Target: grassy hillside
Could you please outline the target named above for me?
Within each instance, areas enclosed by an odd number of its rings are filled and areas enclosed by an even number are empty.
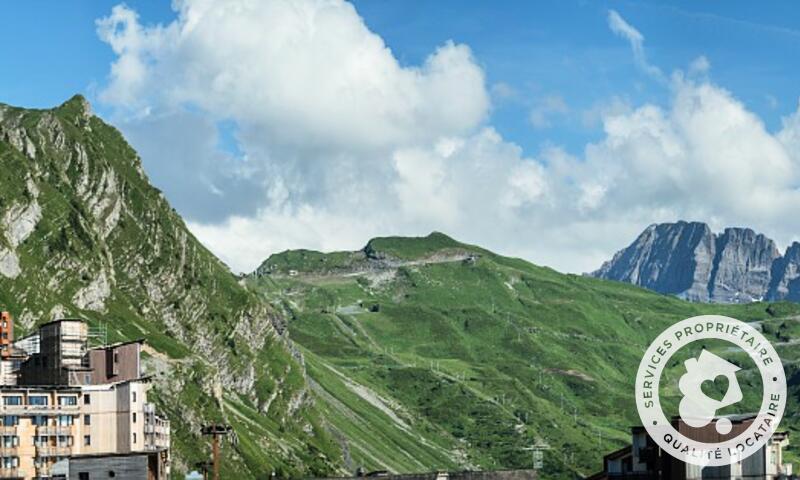
[[[272,255],[247,282],[286,313],[291,338],[301,346],[320,406],[346,454],[347,466],[408,472],[441,468],[511,468],[531,466],[531,444],[545,442],[552,447],[545,455],[545,471],[550,478],[589,474],[601,468],[602,455],[629,442],[629,426],[639,423],[633,400],[633,379],[645,346],[669,324],[690,316],[708,313],[726,314],[747,321],[760,321],[787,361],[787,372],[796,390],[800,377],[791,342],[800,337],[799,308],[795,304],[706,305],[689,303],[624,284],[564,274],[457,242],[436,232],[426,238],[384,238],[372,240],[363,251],[325,254],[305,250]],[[798,396],[795,389],[784,426],[798,427]]]
[[[20,335],[46,321],[64,316],[83,317],[94,326],[107,325],[110,341],[145,337],[149,344],[145,361],[146,372],[155,376],[153,397],[172,422],[176,476],[209,457],[208,439],[200,437],[200,426],[207,421],[224,421],[234,426],[238,445],[223,447],[225,478],[262,478],[274,471],[287,477],[335,472],[341,465],[341,450],[325,429],[313,406],[302,363],[292,355],[291,347],[281,333],[283,321],[277,311],[240,285],[229,269],[198,243],[158,190],[149,185],[138,157],[117,130],[93,116],[84,98],[76,97],[55,109],[33,111],[0,104],[0,308],[14,314]]]

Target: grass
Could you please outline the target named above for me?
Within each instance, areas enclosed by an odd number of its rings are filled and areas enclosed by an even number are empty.
[[[545,456],[545,478],[590,474],[601,469],[602,455],[630,442],[630,427],[639,423],[633,401],[633,380],[644,348],[668,325],[691,316],[712,313],[727,315],[746,321],[764,321],[764,332],[781,342],[800,337],[799,306],[794,304],[705,305],[685,302],[625,284],[560,273],[459,243],[439,233],[427,237],[375,239],[365,249],[371,257],[395,261],[391,281],[380,281],[369,270],[314,270],[313,265],[330,264],[317,255],[311,265],[284,265],[301,273],[295,276],[276,274],[250,278],[249,283],[287,312],[291,337],[305,350],[311,379],[325,391],[318,399],[326,419],[346,441],[353,465],[404,472],[450,468],[522,468],[530,466],[530,452],[524,449],[537,442],[547,442],[552,448]],[[406,453],[413,447],[392,448],[397,440],[383,437],[381,432],[398,430],[378,407],[355,397],[347,382],[364,386],[384,400],[409,425],[419,443],[428,442],[451,452],[448,458],[416,457],[424,466],[409,464]],[[477,260],[428,263],[419,261],[456,248],[476,254]],[[798,424],[796,392],[788,408],[784,426],[794,430]],[[787,370],[795,374],[792,387],[797,393],[800,374],[790,364],[797,355],[786,353]],[[743,384],[749,385],[752,371],[745,369]],[[796,461],[796,450],[790,448],[788,458]],[[335,258],[357,255],[339,252]],[[667,399],[668,409],[677,403]]]

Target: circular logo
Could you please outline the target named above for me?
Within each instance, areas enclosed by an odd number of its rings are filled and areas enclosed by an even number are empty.
[[[719,466],[732,464],[742,460],[759,450],[775,432],[784,412],[787,394],[786,380],[782,364],[774,348],[758,330],[744,322],[728,317],[716,315],[704,315],[687,319],[673,325],[660,334],[650,345],[644,354],[637,373],[635,391],[638,413],[649,436],[666,452],[682,461],[701,466]],[[682,398],[679,405],[680,416],[672,420],[668,419],[663,412],[659,395],[661,375],[670,358],[679,350],[694,341],[716,339],[732,343],[746,352],[757,366],[760,373],[763,395],[759,411],[753,415],[717,416],[718,409],[737,404],[743,397],[737,378],[740,367],[705,349],[696,357],[685,360],[686,373],[681,376],[678,385]],[[701,387],[706,381],[725,387],[727,391],[718,398],[708,396]],[[686,434],[693,429],[703,441],[689,438]]]

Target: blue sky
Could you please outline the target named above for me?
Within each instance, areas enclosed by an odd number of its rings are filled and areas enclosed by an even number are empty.
[[[435,47],[450,39],[469,45],[486,72],[489,84],[505,83],[516,91],[514,98],[496,102],[491,121],[505,137],[532,151],[547,143],[564,144],[574,151],[601,134],[598,125],[588,126],[581,121],[581,112],[606,99],[616,95],[638,104],[645,101],[663,102],[669,93],[637,70],[626,43],[609,32],[604,18],[612,7],[645,34],[649,60],[666,71],[685,67],[698,55],[705,55],[711,63],[716,83],[730,90],[773,129],[780,127],[780,117],[796,109],[800,80],[800,24],[797,7],[789,2],[631,2],[545,1],[476,2],[407,0],[394,2],[359,1],[353,2],[371,30],[381,35],[401,63],[417,66]],[[96,35],[95,20],[108,14],[117,1],[36,2],[9,2],[0,23],[0,102],[33,107],[54,106],[75,93],[82,93],[95,101],[96,88],[105,82],[114,54]],[[528,116],[537,98],[549,95],[561,96],[571,112],[554,120],[549,128],[532,129]],[[140,15],[143,23],[167,23],[176,17],[168,1],[126,1]],[[96,105],[98,112],[103,113],[103,105]]]
[[[200,239],[236,269],[249,270],[270,253],[285,248],[356,249],[374,235],[421,234],[440,229],[467,241],[570,271],[587,271],[627,243],[649,223],[682,219],[708,221],[715,229],[734,224],[751,226],[777,238],[781,247],[796,239],[800,225],[785,225],[784,207],[798,194],[800,130],[798,53],[800,49],[800,7],[788,2],[600,2],[578,1],[497,2],[357,0],[349,4],[311,0],[254,2],[183,0],[184,13],[174,11],[168,1],[7,2],[0,23],[0,102],[31,107],[51,107],[80,92],[88,97],[99,115],[118,126],[141,155],[150,180],[162,189]],[[629,38],[612,30],[611,11],[618,15]],[[637,61],[630,39],[641,36],[643,57]],[[188,11],[201,20],[193,31],[185,29]],[[106,18],[106,29],[98,33],[98,20]]]

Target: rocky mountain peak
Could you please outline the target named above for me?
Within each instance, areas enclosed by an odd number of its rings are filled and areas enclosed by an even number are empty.
[[[655,224],[647,227],[632,244],[622,250],[591,275],[602,278],[628,282],[663,293],[671,294],[694,301],[706,301],[726,303],[737,303],[768,299],[782,299],[791,297],[796,289],[800,299],[800,285],[793,284],[800,262],[800,243],[787,249],[787,255],[782,257],[773,240],[749,228],[730,227],[718,234],[713,233],[706,223],[679,221],[674,223]]]

